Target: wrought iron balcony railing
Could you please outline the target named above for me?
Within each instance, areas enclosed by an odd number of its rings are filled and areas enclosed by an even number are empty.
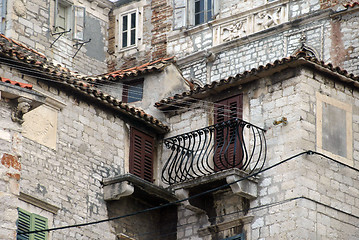
[[[171,151],[169,157],[162,170],[162,180],[168,184],[173,184],[182,182],[227,169],[234,168],[238,168],[249,173],[262,169],[266,158],[266,151],[265,130],[239,119],[233,119],[224,122],[180,135],[165,139],[164,143],[167,149]]]

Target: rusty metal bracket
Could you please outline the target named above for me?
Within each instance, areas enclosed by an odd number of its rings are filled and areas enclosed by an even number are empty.
[[[275,120],[273,123],[273,125],[276,125],[283,124],[284,126],[288,124],[287,118],[286,117],[282,117],[282,119],[280,120]]]
[[[50,49],[54,44],[63,34],[68,33],[72,30],[70,28],[69,30],[61,32],[55,33],[51,33],[52,36],[59,35],[50,45]]]
[[[79,45],[81,46],[77,49],[77,50],[73,57],[74,58],[77,54],[84,44],[91,42],[91,39],[87,40],[89,41],[78,42],[73,45],[75,47]]]

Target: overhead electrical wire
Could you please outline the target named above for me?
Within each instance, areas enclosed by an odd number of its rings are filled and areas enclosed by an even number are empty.
[[[123,89],[122,87],[116,86],[109,86],[110,84],[114,84],[119,83],[125,86],[131,87],[133,89],[137,89],[140,91],[133,91],[131,92],[138,93],[142,93],[142,87],[138,87],[128,84],[121,82],[106,82],[102,83],[98,82],[89,82],[85,80],[82,80],[87,84],[97,86],[105,86],[111,89]],[[42,71],[35,70],[20,66],[17,64],[11,64],[7,62],[6,64],[18,69],[26,71],[27,73],[31,72],[32,73],[47,75],[54,78],[61,79],[61,77],[52,75]],[[219,106],[226,106],[226,105],[209,101],[206,101],[202,99],[193,98],[193,97],[186,96],[186,99],[191,99],[191,100],[204,103],[210,106],[216,105]],[[49,78],[44,78],[40,77],[37,75],[29,75],[28,73],[28,75],[37,79],[49,82],[60,83],[64,84],[64,81],[48,79]],[[0,57],[0,59],[4,60],[8,60],[16,62],[17,61],[10,58],[6,58]],[[194,103],[188,100],[182,101],[184,99],[181,99],[182,102],[185,102],[191,104]],[[83,79],[76,79],[80,81]],[[187,108],[190,109],[192,108]]]
[[[184,199],[178,200],[158,206],[150,208],[119,216],[91,222],[84,223],[64,226],[47,229],[32,231],[17,233],[20,235],[31,234],[43,232],[47,232],[54,231],[71,228],[87,226],[115,220],[137,215],[151,211],[178,204],[182,202],[186,201],[217,191],[225,188],[231,185],[245,180],[253,177],[259,174],[269,170],[289,161],[305,154],[311,155],[315,154],[333,161],[339,164],[347,167],[358,172],[359,170],[353,167],[332,158],[321,153],[309,150],[294,155],[281,161],[252,174],[250,174],[231,183],[228,183],[212,189],[207,190]]]
[[[211,110],[218,110],[219,109],[224,112],[229,114],[218,114],[224,116],[230,116],[234,109],[238,110],[239,113],[242,108],[232,108],[232,110],[220,108],[219,106],[226,106],[228,105],[213,102],[186,96],[186,100],[181,99],[181,104],[189,105],[193,105],[194,100],[196,102],[204,103],[206,108],[207,106]],[[39,71],[20,66],[16,64],[11,64],[7,62],[6,64],[13,67],[21,70],[26,71],[27,75],[35,78],[36,79],[48,82],[58,83],[62,84],[67,83],[63,81],[39,77],[38,75],[32,75],[28,73],[47,75],[61,80],[61,77],[45,73],[43,71]],[[92,83],[85,81],[86,84],[93,85],[104,86],[108,87],[109,84],[114,84],[114,82],[100,83],[96,82]],[[141,91],[131,91],[137,93],[142,93],[142,89],[143,88],[133,86],[122,82],[118,82],[124,86],[131,86],[132,89],[137,89]],[[175,105],[177,108],[187,110],[192,110],[193,108],[180,105]],[[10,58],[6,58],[0,57],[0,59],[4,60],[17,61]],[[123,89],[122,87],[112,86],[111,85],[111,89]],[[175,111],[177,110],[162,110],[162,112],[168,112]],[[164,105],[173,106],[167,103],[161,103]],[[214,112],[215,116],[218,113]],[[109,93],[103,92],[107,95]],[[81,78],[77,80],[82,80]],[[192,99],[193,101],[188,101]],[[201,106],[204,107],[204,105]],[[103,89],[98,89],[101,90]]]

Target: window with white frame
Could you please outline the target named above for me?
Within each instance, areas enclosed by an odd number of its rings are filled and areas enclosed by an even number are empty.
[[[219,5],[218,0],[174,0],[174,6],[173,23],[174,29],[179,29],[183,27],[194,26],[199,25],[212,20],[216,15],[219,11]]]
[[[119,29],[120,35],[120,47],[122,48],[126,48],[132,46],[136,46],[137,44],[137,29],[138,13],[136,9],[135,11],[131,11],[120,15],[120,31]]]
[[[54,23],[54,32],[58,32],[71,31],[73,39],[78,40],[84,40],[85,16],[85,9],[84,7],[72,5],[64,1],[59,0],[55,0]]]
[[[212,14],[213,10],[212,5],[212,0],[194,0],[194,21],[195,25],[197,25],[210,21],[212,18]]]

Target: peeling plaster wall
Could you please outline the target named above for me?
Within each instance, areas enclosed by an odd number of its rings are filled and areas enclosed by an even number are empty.
[[[354,11],[354,12],[338,16],[338,18],[334,18],[331,24],[332,28],[331,43],[330,50],[331,48],[331,57],[333,64],[337,65],[350,72],[357,75],[359,74],[359,40],[355,36],[359,35],[359,30],[355,26],[359,25],[358,19],[359,15],[359,11]]]

